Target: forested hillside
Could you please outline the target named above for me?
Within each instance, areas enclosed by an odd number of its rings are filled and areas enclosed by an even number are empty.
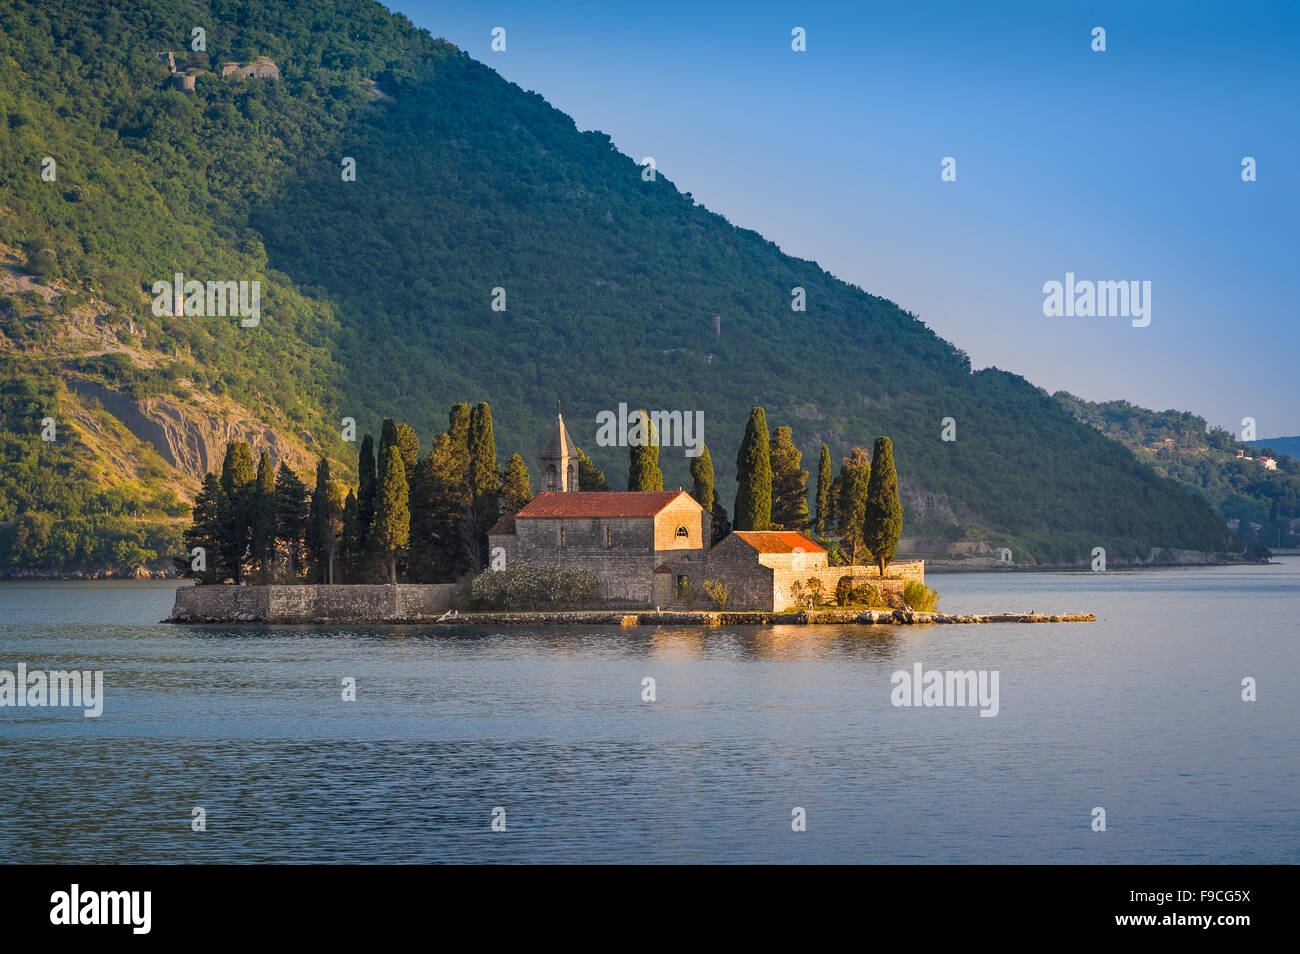
[[[765,405],[771,426],[787,425],[808,460],[827,442],[835,460],[882,434],[891,435],[909,532],[959,525],[1016,548],[1018,560],[1073,560],[1102,544],[1117,560],[1158,547],[1223,550],[1223,523],[1200,497],[1165,479],[1022,378],[993,369],[972,373],[966,356],[896,305],[843,282],[707,210],[660,173],[653,182],[601,132],[580,132],[568,116],[378,4],[357,0],[286,4],[148,0],[111,11],[95,0],[0,0],[0,244],[16,257],[0,311],[0,560],[11,565],[93,562],[90,548],[138,523],[171,534],[204,469],[185,448],[230,420],[227,436],[288,435],[272,454],[306,473],[309,457],[324,452],[346,478],[357,457],[339,438],[343,416],[373,430],[385,415],[408,420],[425,436],[443,429],[446,406],[465,397],[492,403],[501,452],[521,451],[531,466],[559,399],[574,438],[620,487],[628,452],[595,445],[595,414],[620,406],[701,411],[723,500],[733,494],[735,447],[752,405]],[[261,281],[261,322],[152,314],[152,285],[177,273],[201,281]],[[221,78],[218,64],[265,56],[277,63],[280,79]],[[50,535],[91,513],[119,523],[51,549]],[[689,486],[688,458],[664,448],[665,484]],[[161,51],[173,51],[178,68],[197,70],[193,92],[176,89]],[[58,443],[39,440],[45,416],[62,422]],[[791,311],[792,288],[805,289],[807,311]],[[150,436],[176,418],[179,441]],[[167,547],[152,537],[123,561]],[[123,448],[118,467],[99,466],[110,446]],[[193,28],[205,29],[206,50],[189,50]],[[956,441],[941,440],[944,418],[955,420]],[[57,180],[43,178],[46,156],[56,160]],[[33,280],[55,295],[22,289]],[[70,339],[70,326],[95,330]]]
[[[1300,517],[1300,462],[1268,441],[1242,442],[1224,428],[1209,428],[1205,419],[1190,413],[1170,410],[1158,412],[1134,406],[1126,401],[1089,403],[1062,391],[1054,396],[1080,420],[1124,444],[1158,473],[1202,494],[1225,520],[1240,521],[1235,534],[1245,543],[1274,547],[1300,544],[1290,522]],[[1277,469],[1266,468],[1263,458],[1273,457]]]

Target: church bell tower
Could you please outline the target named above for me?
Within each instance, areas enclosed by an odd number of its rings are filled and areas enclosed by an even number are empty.
[[[546,444],[539,457],[541,468],[541,491],[546,492],[576,492],[578,488],[578,465],[574,446],[567,432],[561,414],[557,411],[556,419]]]

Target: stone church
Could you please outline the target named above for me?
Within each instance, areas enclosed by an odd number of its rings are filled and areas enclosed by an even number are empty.
[[[541,492],[517,513],[502,517],[488,532],[489,550],[494,559],[504,556],[506,567],[521,563],[591,570],[602,587],[607,606],[681,608],[695,601],[700,609],[712,605],[702,589],[706,579],[725,583],[730,593],[727,609],[782,610],[794,602],[791,589],[795,581],[818,577],[829,594],[842,576],[865,577],[874,572],[869,567],[829,567],[827,550],[796,531],[732,532],[710,550],[711,516],[684,490],[655,492],[579,492],[576,449],[559,414],[540,456]],[[923,579],[923,563],[893,565],[885,586],[900,589],[905,579]]]

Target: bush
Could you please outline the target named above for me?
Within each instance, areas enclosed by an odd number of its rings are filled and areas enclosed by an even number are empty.
[[[851,602],[858,605],[869,607],[877,607],[888,605],[886,593],[882,586],[876,582],[864,581],[853,587],[851,591]]]
[[[471,581],[468,603],[470,609],[485,610],[551,608],[589,604],[600,598],[600,585],[591,570],[570,570],[526,564],[520,564],[498,571],[486,570]]]
[[[729,597],[729,591],[725,583],[718,581],[705,580],[703,584],[703,589],[719,610],[724,610]]]
[[[920,612],[935,612],[939,599],[939,594],[922,583],[915,581],[909,581],[904,584],[903,599],[908,608]]]

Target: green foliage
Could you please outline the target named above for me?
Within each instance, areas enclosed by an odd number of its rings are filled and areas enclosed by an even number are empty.
[[[501,508],[503,513],[512,514],[523,508],[533,497],[529,473],[520,453],[514,453],[508,460],[506,469],[501,478]]]
[[[616,393],[655,393],[666,407],[702,409],[715,434],[738,434],[756,394],[779,414],[815,407],[818,432],[793,435],[805,454],[826,434],[837,457],[871,433],[890,433],[902,473],[968,524],[1004,538],[1026,559],[1075,559],[1101,544],[1116,553],[1160,546],[1218,551],[1226,541],[1221,519],[1198,497],[1184,492],[1021,378],[992,368],[972,374],[967,356],[895,304],[850,285],[699,205],[663,174],[650,184],[604,133],[579,131],[572,119],[447,43],[367,0],[322,0],[298,5],[150,0],[124,5],[88,0],[0,0],[0,243],[23,250],[30,270],[102,299],[158,357],[158,374],[177,361],[198,391],[233,395],[343,454],[335,426],[342,414],[395,414],[424,434],[434,427],[433,409],[475,389],[497,407],[506,446],[528,447],[548,426],[558,381],[578,421],[617,403]],[[98,487],[94,468],[71,447],[34,447],[31,419],[0,427],[0,518],[158,515],[162,497]],[[175,319],[151,314],[149,289],[178,270],[188,277],[261,280],[264,317],[257,330],[223,319]],[[219,23],[209,34],[210,62],[267,55],[281,66],[280,81],[238,81],[202,74],[192,94],[173,90],[156,50],[183,47],[195,22]],[[35,353],[57,333],[53,308],[11,297],[0,312],[0,333]],[[78,371],[1,358],[0,392],[18,378],[37,389]],[[817,304],[821,348],[808,351],[806,328],[788,320],[788,289],[799,284]],[[715,460],[716,493],[748,501],[738,527],[757,519],[751,489],[733,488],[738,472]],[[933,439],[936,420],[960,419],[964,439],[950,444]],[[685,458],[664,455],[664,483],[685,484]],[[507,312],[491,312],[484,290],[500,285],[512,289]],[[46,154],[60,157],[57,187],[34,174]],[[359,157],[358,181],[340,183],[339,156]],[[622,467],[613,450],[596,448],[591,469]],[[138,367],[128,387],[171,389]],[[374,500],[358,499],[360,524],[368,531]],[[728,333],[718,336],[708,316],[724,313]],[[375,79],[387,98],[370,97],[365,81]],[[468,413],[449,439],[463,444]]]
[[[770,448],[772,514],[771,523],[773,529],[779,529],[800,531],[807,528],[809,521],[807,502],[807,484],[808,471],[801,469],[801,453],[794,444],[791,427],[781,426],[773,432]]]
[[[663,491],[663,475],[659,465],[659,436],[653,422],[644,408],[637,412],[635,422],[629,430],[628,439],[629,451],[628,491]]]
[[[817,536],[824,536],[833,519],[831,500],[832,474],[829,447],[823,442],[820,451],[817,487],[815,528]]]
[[[877,565],[883,578],[885,568],[892,559],[902,530],[902,507],[898,492],[898,482],[893,460],[891,440],[887,437],[878,437],[874,445],[863,517],[863,543]]]
[[[701,448],[700,454],[692,460],[690,467],[690,474],[692,481],[692,496],[706,511],[710,511],[714,497],[714,473],[712,459],[706,443]]]
[[[253,521],[258,500],[256,478],[251,449],[246,442],[238,441],[227,444],[219,485],[218,514],[220,526],[219,553],[222,572],[237,584],[245,579],[245,564],[251,544]]]
[[[601,590],[594,573],[588,569],[574,570],[528,564],[518,564],[496,571],[483,571],[472,580],[469,593],[469,607],[478,610],[531,609],[549,609],[587,605],[599,599]]]
[[[383,474],[378,497],[378,504],[373,534],[376,546],[389,559],[390,583],[397,584],[396,552],[408,545],[410,524],[409,491],[400,449],[395,443],[386,448],[380,463]]]
[[[841,536],[841,546],[848,560],[854,564],[860,563],[865,556],[865,542],[863,536],[863,522],[866,510],[871,464],[865,448],[855,447],[847,458],[843,460],[838,481],[838,498],[837,513]]]
[[[752,407],[736,459],[737,477],[737,490],[734,515],[734,529],[740,531],[767,530],[771,527],[772,507],[772,478],[768,431],[765,412],[762,407]]]
[[[283,547],[287,559],[286,570],[286,580],[298,581],[302,562],[301,556],[307,543],[311,505],[310,495],[306,486],[283,460],[278,469],[272,493],[273,506],[275,517],[275,538],[278,545]]]
[[[593,462],[587,456],[581,448],[576,448],[576,454],[578,462],[579,491],[608,491],[612,489],[606,480],[603,472],[597,469]]]
[[[940,599],[939,594],[925,585],[917,581],[908,581],[904,583],[903,600],[910,609],[920,612],[934,612]]]
[[[725,583],[721,581],[705,580],[702,585],[706,594],[713,602],[716,608],[720,611],[725,610],[730,594],[729,590]]]

